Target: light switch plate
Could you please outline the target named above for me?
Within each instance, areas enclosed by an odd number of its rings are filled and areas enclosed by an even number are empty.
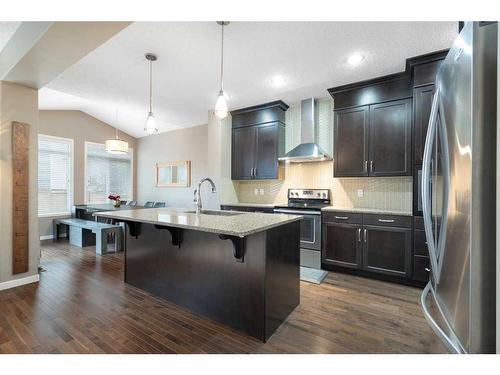
[[[254,190],[254,195],[258,195],[259,194],[259,190],[260,189],[256,188]]]
[[[357,192],[357,197],[361,197],[360,198],[364,196],[364,192],[363,189],[358,189]]]
[[[262,187],[259,191],[260,196],[261,195],[264,195],[264,190]]]

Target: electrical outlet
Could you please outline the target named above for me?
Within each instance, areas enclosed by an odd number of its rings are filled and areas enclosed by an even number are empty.
[[[261,195],[264,195],[264,190],[262,187],[259,191],[260,196]]]
[[[254,190],[254,195],[258,195],[259,194],[259,190],[260,189],[256,188]]]
[[[360,198],[364,196],[364,192],[363,189],[358,189],[357,192],[357,197],[361,197]]]

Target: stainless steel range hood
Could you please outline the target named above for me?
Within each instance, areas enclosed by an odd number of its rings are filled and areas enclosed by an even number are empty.
[[[316,142],[316,131],[318,114],[318,110],[316,104],[316,100],[313,98],[301,100],[301,143],[290,151],[283,157],[278,159],[291,162],[313,162],[318,161],[331,160],[331,157],[325,152],[321,148]]]

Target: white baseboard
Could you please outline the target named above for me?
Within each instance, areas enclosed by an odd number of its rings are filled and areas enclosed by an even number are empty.
[[[40,241],[44,240],[48,240],[53,239],[53,235],[43,235],[45,236],[40,236]],[[59,235],[59,238],[63,238],[67,237],[67,234],[65,233]]]
[[[34,275],[22,278],[12,280],[0,283],[0,291],[20,286],[27,284],[38,282],[40,278],[38,273]]]

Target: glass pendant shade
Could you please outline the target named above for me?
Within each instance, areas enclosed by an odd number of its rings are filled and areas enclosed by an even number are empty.
[[[221,120],[227,117],[228,113],[228,107],[226,99],[225,98],[222,89],[219,93],[215,106],[215,115]]]
[[[146,120],[144,129],[149,136],[158,132],[158,128],[156,126],[156,121],[154,116],[152,112],[149,112],[149,113]]]
[[[127,154],[128,152],[128,143],[122,140],[117,138],[118,139],[110,139],[105,141],[105,149],[107,153],[114,154]]]

